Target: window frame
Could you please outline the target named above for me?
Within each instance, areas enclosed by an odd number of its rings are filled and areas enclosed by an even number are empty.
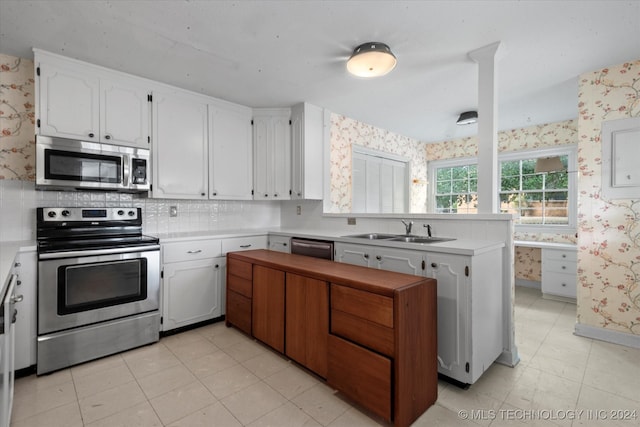
[[[500,213],[501,169],[501,162],[508,161],[530,160],[542,157],[547,157],[567,155],[568,159],[567,167],[568,179],[568,224],[514,224],[516,231],[521,232],[548,233],[552,232],[563,233],[574,233],[577,229],[577,148],[575,144],[554,147],[504,152],[498,154],[498,174],[496,186],[498,205],[496,209]],[[428,173],[427,200],[428,212],[435,213],[436,207],[436,173],[439,168],[459,167],[473,165],[477,165],[477,157],[461,157],[449,159],[435,160],[427,162]]]

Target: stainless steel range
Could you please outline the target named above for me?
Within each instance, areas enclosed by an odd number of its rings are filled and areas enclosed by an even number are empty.
[[[41,374],[157,341],[159,337],[160,316],[159,311],[160,267],[158,238],[142,235],[141,208],[37,208],[38,273],[38,318],[37,373]]]

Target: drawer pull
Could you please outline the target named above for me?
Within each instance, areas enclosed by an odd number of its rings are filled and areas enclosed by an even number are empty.
[[[565,287],[567,286],[566,283],[562,283],[562,286]]]
[[[383,258],[379,255],[375,257],[377,258],[376,259],[379,261]]]
[[[369,257],[369,254],[366,254],[366,253],[362,256],[366,259],[370,258]]]
[[[566,269],[566,266],[564,266],[560,267],[564,270]]]
[[[562,258],[566,258],[568,256],[566,254],[562,254]]]
[[[11,302],[13,303],[17,303],[23,301],[24,298],[23,295],[17,295],[13,297],[11,297]]]
[[[199,249],[197,250],[190,250],[186,252],[189,254],[197,254],[202,252],[203,251]]]
[[[246,244],[248,245],[240,245],[241,248],[248,248],[252,246],[251,244]]]
[[[21,265],[21,263],[20,262],[16,262],[14,265],[14,267],[20,267]]]
[[[437,268],[438,264],[437,266],[437,263],[431,263],[431,267],[433,268]]]

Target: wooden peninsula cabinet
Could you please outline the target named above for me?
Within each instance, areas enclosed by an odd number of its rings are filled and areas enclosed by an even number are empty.
[[[267,250],[253,250],[227,253],[227,326],[232,325],[270,346],[325,379],[327,383],[369,411],[398,426],[408,426],[433,404],[437,397],[437,287],[434,279],[394,272],[377,270],[331,261]]]

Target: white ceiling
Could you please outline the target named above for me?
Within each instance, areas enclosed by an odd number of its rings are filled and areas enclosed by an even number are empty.
[[[32,59],[32,46],[253,107],[278,107],[306,101],[347,116],[404,135],[430,142],[476,134],[478,125],[462,127],[454,125],[459,112],[477,108],[477,65],[467,57],[467,52],[501,40],[505,54],[498,64],[499,109],[498,128],[510,129],[577,117],[577,75],[630,60],[640,59],[640,0],[616,1],[450,1],[144,1],[0,0],[0,53]],[[345,62],[355,46],[368,41],[386,42],[398,58],[398,67],[385,77],[369,80],[352,77],[346,71]]]

